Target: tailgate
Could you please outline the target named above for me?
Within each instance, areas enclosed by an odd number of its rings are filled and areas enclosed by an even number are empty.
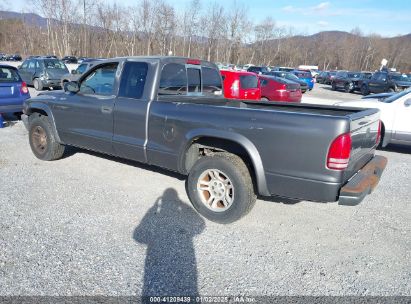
[[[344,182],[350,178],[369,162],[373,156],[377,145],[377,139],[380,120],[379,121],[380,115],[379,110],[373,109],[365,109],[349,115],[347,115],[351,118],[350,126],[352,142],[351,154],[348,168],[344,171]]]

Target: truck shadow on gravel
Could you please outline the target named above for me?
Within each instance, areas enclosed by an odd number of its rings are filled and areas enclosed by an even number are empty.
[[[169,188],[164,191],[163,195],[156,200],[134,231],[133,237],[136,242],[147,246],[144,273],[144,285],[142,291],[137,291],[137,294],[142,294],[142,303],[150,303],[148,296],[194,296],[198,295],[197,277],[197,266],[193,240],[194,237],[202,233],[205,227],[205,222],[202,217],[189,206],[180,200],[175,189]]]
[[[67,146],[64,154],[62,159],[70,157],[78,153],[88,154],[89,155],[105,159],[137,168],[150,171],[157,173],[163,174],[180,180],[185,180],[186,178],[185,176],[176,172],[171,171],[154,166],[146,164],[131,160],[129,160],[101,153],[89,150],[79,148],[71,146]]]
[[[396,153],[407,154],[411,154],[411,146],[401,145],[395,144],[391,144],[383,148],[378,148],[378,151],[392,152]]]

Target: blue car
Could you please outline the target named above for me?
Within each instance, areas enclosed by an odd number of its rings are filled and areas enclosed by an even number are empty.
[[[6,65],[0,65],[0,113],[18,113],[22,112],[23,102],[30,97],[29,91],[27,86],[25,82],[23,82],[16,68],[12,66]]]
[[[291,72],[294,74],[300,79],[306,82],[308,86],[308,90],[312,90],[314,87],[314,80],[311,73],[312,72],[299,70],[295,70]]]

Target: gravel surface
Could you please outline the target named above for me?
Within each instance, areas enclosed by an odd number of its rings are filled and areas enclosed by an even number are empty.
[[[77,149],[71,149],[64,159],[52,162],[44,162],[35,158],[30,149],[26,131],[21,121],[0,131],[0,295],[139,295],[143,292],[152,295],[167,294],[240,295],[411,295],[411,209],[410,205],[411,183],[411,148],[395,146],[377,153],[388,157],[389,162],[378,188],[359,205],[354,207],[340,206],[334,203],[292,202],[276,199],[260,199],[249,215],[234,224],[223,226],[205,220],[193,210],[186,195],[184,177],[158,169]],[[321,95],[319,87],[307,95]]]

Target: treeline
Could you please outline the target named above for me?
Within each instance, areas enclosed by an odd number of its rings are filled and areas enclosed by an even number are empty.
[[[322,69],[374,70],[379,68],[382,58],[388,58],[390,66],[405,71],[411,71],[411,35],[391,38],[383,38],[378,35],[363,35],[359,29],[354,29],[351,33],[335,32],[324,32],[310,36],[297,35],[293,28],[279,27],[271,16],[259,22],[250,19],[247,13],[247,8],[233,1],[228,11],[217,2],[211,3],[207,1],[192,0],[183,11],[178,11],[164,0],[138,0],[134,6],[124,6],[116,4],[108,4],[100,0],[33,0],[25,8],[44,17],[47,22],[43,25],[20,19],[10,20],[0,20],[0,51],[10,53],[19,52],[23,55],[34,55],[45,54],[61,56],[68,55],[96,57],[109,57],[139,55],[171,55],[193,57],[219,62],[238,64],[251,63],[255,64],[295,66],[302,64],[318,65]]]

